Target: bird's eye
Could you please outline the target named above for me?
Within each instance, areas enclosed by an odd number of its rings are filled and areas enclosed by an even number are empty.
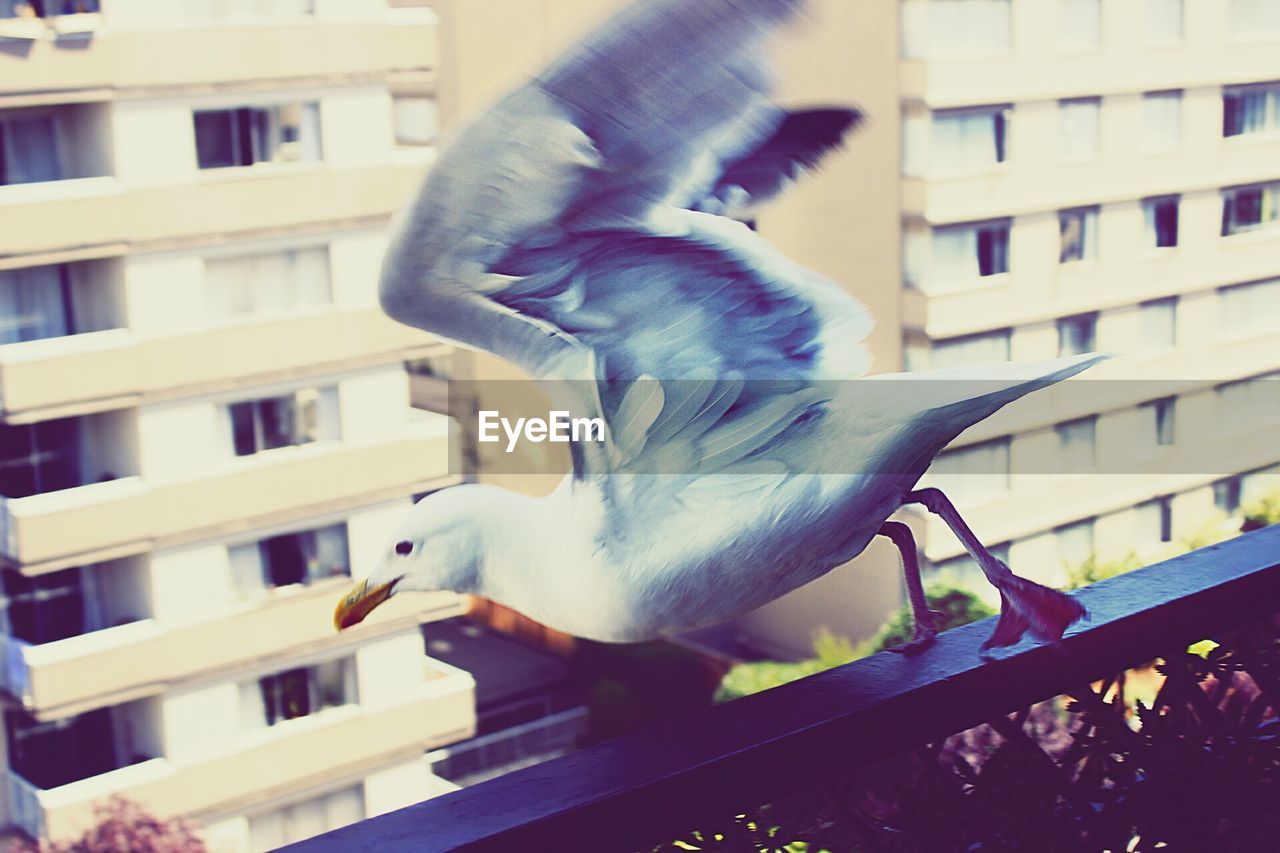
[[[395,546],[395,552],[399,555],[407,555],[411,553],[413,549],[413,545],[411,541],[407,540],[399,541]]]

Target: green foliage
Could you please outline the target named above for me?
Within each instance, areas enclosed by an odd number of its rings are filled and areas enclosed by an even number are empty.
[[[815,657],[797,662],[762,661],[736,665],[725,675],[715,696],[717,702],[727,701],[775,687],[852,661],[861,656],[847,638],[835,634],[823,626],[817,632],[814,639]]]
[[[732,668],[721,682],[715,698],[719,703],[762,691],[862,658],[910,640],[913,626],[910,606],[898,610],[872,638],[856,646],[847,639],[822,626],[816,633],[814,639],[814,657],[797,662],[764,661],[740,664]],[[964,590],[940,584],[929,587],[925,594],[931,608],[941,614],[939,630],[946,630],[993,615],[994,611],[974,595]]]
[[[1275,491],[1246,506],[1243,513],[1245,523],[1244,530],[1250,530],[1259,529],[1273,524],[1280,523],[1280,491]]]
[[[1107,561],[1099,560],[1096,554],[1091,554],[1085,561],[1068,570],[1067,588],[1075,589],[1143,567],[1143,562],[1136,553],[1131,552],[1119,559]]]
[[[1269,619],[1196,645],[1194,654],[1178,650],[1164,657],[1156,670],[1130,671],[1072,691],[1073,695],[1038,704],[870,767],[842,773],[838,767],[823,769],[772,804],[698,822],[698,831],[684,833],[681,841],[654,848],[654,853],[689,851],[770,851],[924,853],[965,850],[1064,853],[1085,850],[1161,850],[1242,853],[1273,849],[1280,834],[1280,710],[1267,690],[1280,673],[1280,619]],[[1132,680],[1149,681],[1154,690],[1130,690]]]
[[[941,632],[995,615],[995,611],[975,595],[966,590],[937,583],[925,589],[930,608],[939,614],[938,627]],[[897,611],[873,637],[859,646],[859,657],[864,657],[907,642],[911,639],[914,623],[909,605]]]

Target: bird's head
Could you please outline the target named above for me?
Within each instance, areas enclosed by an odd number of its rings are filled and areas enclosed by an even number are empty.
[[[427,495],[418,501],[384,547],[367,578],[359,582],[339,601],[334,614],[334,626],[340,631],[360,622],[377,607],[393,595],[408,591],[450,590],[457,592],[476,591],[484,559],[483,534],[486,518],[484,507],[488,486],[461,485]]]

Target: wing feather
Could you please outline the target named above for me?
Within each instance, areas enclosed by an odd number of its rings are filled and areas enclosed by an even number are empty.
[[[721,217],[684,209],[709,193],[767,196],[799,168],[813,165],[853,125],[852,111],[831,111],[817,118],[791,117],[768,100],[772,72],[765,58],[765,41],[796,14],[806,0],[638,0],[531,81],[483,113],[442,152],[412,206],[397,223],[379,284],[383,307],[395,318],[457,342],[495,352],[541,377],[574,380],[560,395],[578,416],[606,418],[611,445],[573,449],[577,477],[683,462],[694,467],[741,465],[811,405],[804,389],[821,378],[860,376],[869,362],[861,342],[872,324],[863,307],[832,283],[792,263],[753,231]]]

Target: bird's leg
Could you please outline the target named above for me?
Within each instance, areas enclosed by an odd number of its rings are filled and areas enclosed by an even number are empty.
[[[1086,610],[1079,602],[1067,595],[1016,575],[980,542],[947,497],[937,488],[927,488],[909,493],[904,503],[921,503],[926,509],[942,518],[1001,595],[1001,614],[995,631],[982,647],[984,651],[992,647],[1013,645],[1028,631],[1040,638],[1055,641],[1060,640],[1068,627],[1086,615]]]
[[[914,628],[911,640],[903,644],[890,647],[890,651],[905,653],[917,653],[932,644],[938,632],[937,614],[928,607],[920,572],[917,546],[909,526],[902,522],[886,521],[877,533],[890,539],[898,549],[901,555],[904,574],[912,610]]]

